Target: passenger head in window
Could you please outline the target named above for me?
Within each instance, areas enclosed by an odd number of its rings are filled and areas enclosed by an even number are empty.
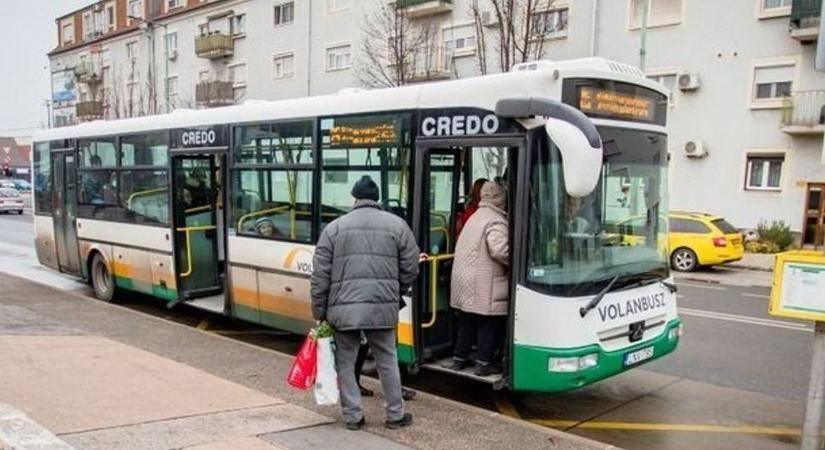
[[[462,211],[457,215],[456,228],[456,237],[460,234],[464,226],[472,215],[477,211],[479,203],[481,200],[481,190],[485,183],[490,180],[484,178],[478,178],[473,184],[471,194],[471,198],[466,202]]]
[[[270,218],[261,218],[256,221],[255,226],[256,231],[259,236],[266,237],[271,237],[284,236],[276,227]]]

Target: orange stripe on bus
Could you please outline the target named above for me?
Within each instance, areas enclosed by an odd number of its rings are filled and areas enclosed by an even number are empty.
[[[399,322],[398,327],[398,343],[413,346],[413,336],[412,325],[409,323]]]

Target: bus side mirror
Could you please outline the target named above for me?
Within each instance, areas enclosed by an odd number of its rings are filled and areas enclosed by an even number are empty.
[[[595,149],[591,144],[591,142],[582,130],[569,122],[549,117],[545,125],[545,129],[549,137],[560,150],[566,191],[570,196],[578,198],[584,197],[592,193],[599,181],[602,167],[603,153],[601,143]]]

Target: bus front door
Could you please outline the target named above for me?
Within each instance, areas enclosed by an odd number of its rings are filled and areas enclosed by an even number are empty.
[[[222,277],[220,225],[222,210],[220,200],[220,155],[180,155],[172,158],[173,177],[173,223],[175,234],[175,261],[178,275],[179,301],[187,301],[221,294],[223,290]],[[222,310],[223,306],[222,297],[216,299],[216,310]]]
[[[81,267],[77,233],[77,197],[76,164],[74,151],[57,151],[51,154],[54,185],[54,230],[59,268],[61,272],[76,274],[81,274]]]
[[[429,260],[421,264],[417,296],[416,325],[418,336],[416,340],[419,361],[426,363],[450,357],[452,351],[453,333],[452,315],[449,306],[450,280],[455,243],[454,234],[461,176],[461,148],[440,147],[436,148],[419,148],[416,164],[422,169],[417,172],[415,192],[420,194],[414,196],[414,229],[421,250],[429,255]]]

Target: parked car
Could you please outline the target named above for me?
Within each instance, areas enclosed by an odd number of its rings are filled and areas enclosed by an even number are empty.
[[[16,190],[23,192],[28,192],[32,190],[32,186],[31,183],[26,180],[20,179],[15,179],[11,181],[13,182]]]
[[[669,217],[669,245],[671,266],[678,271],[692,271],[701,266],[709,266],[723,264],[739,260],[744,256],[744,239],[742,234],[722,217],[700,212],[672,211]]]
[[[15,184],[14,184],[13,180],[7,179],[3,179],[1,180],[0,181],[0,189],[14,189],[16,190]]]
[[[24,204],[20,194],[16,189],[4,188],[0,188],[0,212],[15,212],[21,215],[23,214]]]

